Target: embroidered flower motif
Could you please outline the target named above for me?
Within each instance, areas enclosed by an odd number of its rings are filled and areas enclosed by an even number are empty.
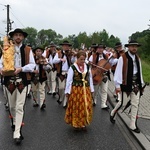
[[[25,86],[24,85],[21,81],[20,83],[17,83],[17,88],[20,93],[22,92]]]
[[[16,88],[16,87],[14,83],[10,83],[7,88],[10,93],[12,94]]]

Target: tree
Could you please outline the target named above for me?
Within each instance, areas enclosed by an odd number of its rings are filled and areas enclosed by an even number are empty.
[[[37,44],[36,40],[37,38],[37,30],[35,28],[31,27],[28,27],[24,29],[23,30],[28,33],[28,35],[26,39],[25,38],[25,43],[31,46],[31,47],[35,47]]]
[[[114,48],[116,43],[121,41],[120,40],[118,37],[114,37],[114,35],[111,35],[108,40],[108,45],[106,46]]]
[[[91,44],[95,43],[98,44],[105,44],[105,45],[110,47],[114,47],[115,43],[121,40],[119,38],[114,36],[114,35],[109,36],[108,32],[104,29],[102,31],[98,31],[93,33],[89,35],[88,36],[86,32],[80,32],[77,36],[74,34],[66,36],[68,37],[62,38],[64,37],[60,34],[55,32],[54,30],[50,29],[44,30],[46,29],[40,29],[42,30],[38,31],[34,28],[32,27],[28,27],[23,30],[28,33],[28,35],[25,41],[26,43],[27,44],[33,46],[31,47],[42,46],[43,48],[49,45],[52,40],[56,45],[61,43],[63,40],[67,40],[71,43],[72,43],[74,48],[81,48],[81,44],[83,43],[87,48],[91,46]],[[137,34],[141,34],[140,33],[136,33],[136,34],[132,36],[137,36]]]
[[[67,35],[69,36],[64,39],[65,40],[66,40],[73,44],[73,47],[77,47],[78,46],[78,42],[77,42],[75,34],[71,35]]]
[[[105,44],[107,47],[108,43],[109,36],[105,29],[102,29],[104,30],[99,33],[100,38],[100,42],[101,44]]]
[[[37,36],[38,42],[39,40],[39,45],[43,46],[44,47],[49,45],[51,41],[52,43],[52,41],[57,44],[59,43],[59,41],[63,39],[63,36],[59,34],[57,36],[57,34],[54,30],[50,29],[46,30],[43,29],[39,31]]]
[[[85,45],[85,47],[88,43],[87,40],[88,42],[88,37],[86,33],[87,32],[80,33],[82,32],[80,32],[77,37],[77,45],[78,43],[77,47],[80,48],[81,48],[81,43],[84,43]]]
[[[130,39],[133,39],[137,41],[142,45],[139,49],[138,52],[141,57],[142,58],[148,61],[149,63],[150,61],[150,57],[149,59],[150,53],[150,49],[149,51],[150,47],[150,30],[143,30],[145,31],[133,33],[130,37]]]

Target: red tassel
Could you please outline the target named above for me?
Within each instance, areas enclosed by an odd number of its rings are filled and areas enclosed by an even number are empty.
[[[14,117],[10,115],[9,114],[9,118],[12,119]]]
[[[21,126],[24,126],[25,124],[26,123],[22,122]]]

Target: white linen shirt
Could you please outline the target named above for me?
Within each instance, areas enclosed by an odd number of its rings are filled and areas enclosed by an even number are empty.
[[[62,62],[62,72],[67,72],[69,68],[68,63],[67,64],[67,58],[64,54],[63,59],[65,59],[66,61],[64,62]],[[56,53],[56,54],[52,62],[54,63],[52,64],[56,64],[61,62],[60,58],[58,57],[58,53]],[[74,61],[74,55],[71,59],[72,64]]]
[[[109,58],[108,58],[109,59],[109,62],[111,66],[115,65],[118,62],[118,59],[117,58],[110,58],[112,55],[109,56]],[[98,61],[100,61],[100,60],[104,59],[103,54],[99,55],[99,58]],[[90,58],[89,58],[89,62],[93,62],[93,55],[90,56]],[[104,53],[105,55],[106,53]],[[110,58],[110,59],[109,59]]]
[[[122,79],[123,81],[122,77],[123,79],[122,75],[123,63],[123,57],[121,56],[118,60],[118,61],[115,72],[114,76],[114,80],[115,86],[116,88],[120,88],[121,83],[122,85]],[[135,60],[135,55],[133,55],[128,51],[129,56],[132,58],[133,62],[133,74],[136,74],[137,72],[137,66]],[[141,83],[143,84],[144,83],[142,73],[141,62],[139,59],[140,67],[141,73],[140,71],[141,77]]]

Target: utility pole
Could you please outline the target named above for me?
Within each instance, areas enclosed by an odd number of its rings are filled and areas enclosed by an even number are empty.
[[[6,32],[8,37],[8,34],[10,30],[10,24],[9,11],[10,5],[7,5],[7,31]]]
[[[149,28],[150,31],[150,24],[148,24]],[[149,21],[150,21],[150,20],[149,19]]]
[[[11,29],[12,31],[12,23],[14,23],[14,21],[10,21],[9,13],[10,5],[6,5],[7,9],[7,31],[6,32],[8,37],[8,34]]]

